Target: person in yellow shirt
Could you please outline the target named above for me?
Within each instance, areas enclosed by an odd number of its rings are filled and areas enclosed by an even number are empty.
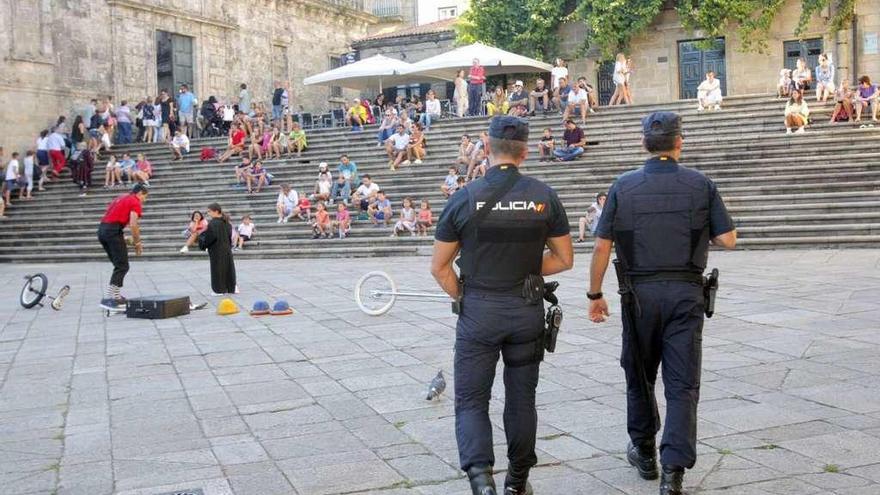
[[[289,157],[291,152],[296,151],[296,155],[300,156],[302,151],[307,148],[307,138],[305,132],[297,122],[293,122],[291,128],[289,135],[288,146],[288,155]]]
[[[367,121],[367,112],[365,107],[361,105],[359,98],[355,98],[352,105],[348,110],[346,116],[346,122],[352,129],[352,131],[362,131]]]
[[[509,110],[509,104],[503,88],[499,85],[495,89],[492,99],[487,104],[487,112],[489,116],[502,115],[506,115]]]

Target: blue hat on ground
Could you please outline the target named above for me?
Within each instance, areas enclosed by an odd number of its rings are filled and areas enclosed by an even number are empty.
[[[491,138],[497,139],[527,142],[529,135],[529,125],[527,121],[518,117],[508,116],[495,116],[490,122],[488,134]]]
[[[677,136],[681,135],[681,117],[677,114],[673,112],[663,111],[652,113],[642,120],[643,129],[643,133],[645,137]]]
[[[274,305],[271,312],[272,315],[288,315],[293,314],[293,311],[285,300],[277,300]]]
[[[249,314],[252,316],[261,316],[270,314],[270,307],[267,301],[259,300],[253,303],[253,307]]]

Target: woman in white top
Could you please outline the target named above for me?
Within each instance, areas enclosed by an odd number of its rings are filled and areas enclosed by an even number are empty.
[[[720,81],[716,79],[714,71],[709,71],[706,75],[706,79],[697,87],[698,99],[698,111],[702,111],[706,108],[717,110],[721,109],[722,95]]]
[[[805,89],[809,89],[812,78],[810,69],[806,67],[806,62],[804,58],[799,58],[797,61],[797,67],[792,73],[792,80],[793,88],[799,91],[803,91]]]
[[[426,131],[430,131],[430,127],[433,120],[441,119],[441,108],[440,101],[436,99],[436,96],[434,90],[428,90],[424,104],[425,111],[420,115],[420,123],[424,126]]]
[[[569,74],[568,70],[563,59],[557,57],[556,61],[556,65],[551,71],[551,90],[555,90],[559,88],[559,83],[560,79],[564,77],[567,79]]]
[[[626,90],[627,74],[628,73],[626,56],[622,53],[618,53],[616,59],[613,76],[613,82],[615,86],[614,92],[609,102],[609,106],[624,103],[626,100]]]
[[[463,117],[467,110],[469,102],[468,101],[468,86],[464,70],[459,70],[456,75],[454,82],[454,92],[453,97],[456,107],[456,113],[458,117]]]
[[[827,101],[830,97],[834,95],[835,89],[835,67],[831,61],[830,54],[822,54],[819,58],[819,65],[815,68],[816,90],[816,94],[817,102],[822,102]]]

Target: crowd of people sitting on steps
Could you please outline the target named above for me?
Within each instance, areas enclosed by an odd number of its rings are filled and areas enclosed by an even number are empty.
[[[831,53],[822,53],[818,59],[818,64],[812,72],[804,58],[798,58],[795,68],[785,68],[781,70],[777,88],[777,95],[781,98],[788,98],[785,109],[785,122],[786,134],[803,134],[806,128],[811,122],[809,107],[806,100],[808,91],[814,90],[817,104],[833,100],[834,104],[829,123],[851,122],[858,123],[860,128],[873,127],[878,120],[878,106],[880,106],[880,87],[872,82],[868,75],[859,76],[857,87],[852,88],[845,78],[836,83],[836,70]],[[869,109],[871,113],[871,122],[863,123],[863,116]]]
[[[74,114],[72,124],[64,115],[37,136],[33,149],[6,155],[0,147],[0,160],[5,176],[0,203],[0,218],[5,218],[6,208],[16,200],[27,201],[67,170],[84,197],[89,192],[100,155],[104,168],[104,189],[140,183],[148,184],[155,171],[146,156],[114,152],[114,145],[137,142],[166,144],[174,162],[184,159],[191,151],[191,139],[198,136],[227,136],[226,150],[201,149],[202,159],[214,159],[222,163],[234,157],[242,157],[235,167],[236,184],[254,195],[271,186],[275,176],[264,166],[264,161],[300,157],[308,148],[308,137],[295,113],[290,83],[276,80],[270,101],[255,101],[245,83],[239,86],[237,98],[199,100],[186,84],[179,85],[175,95],[163,88],[155,98],[147,96],[134,103],[124,99],[115,105],[113,97],[95,98]],[[557,59],[548,79],[537,78],[529,88],[520,80],[491,88],[484,94],[488,78],[478,58],[469,69],[457,71],[449,108],[444,110],[433,89],[423,99],[416,95],[387,101],[384,93],[374,99],[356,98],[344,105],[344,122],[356,133],[375,125],[377,147],[384,150],[390,170],[425,164],[432,124],[445,117],[513,115],[527,118],[538,114],[562,116],[562,135],[555,135],[552,126],[544,129],[535,150],[539,161],[570,161],[582,157],[588,145],[582,126],[599,108],[598,92],[585,78],[570,74],[565,61]],[[821,54],[813,71],[801,57],[793,68],[781,70],[777,94],[786,99],[784,122],[787,134],[802,134],[812,121],[806,95],[813,91],[817,102],[834,101],[830,123],[851,121],[871,128],[878,119],[880,88],[863,74],[854,88],[844,79],[837,84],[836,70],[830,54]],[[320,202],[328,216],[341,214],[330,207],[348,198],[361,200],[363,184],[346,172],[335,178],[324,167],[311,193],[299,195],[310,207],[307,219],[321,238],[328,233],[327,222],[316,218]],[[440,187],[447,197],[468,182],[486,174],[486,133],[478,136],[463,135],[454,165]],[[632,59],[620,52],[615,60],[612,76],[614,88],[608,106],[634,103],[632,80],[635,69]],[[720,111],[723,99],[722,83],[711,70],[697,89],[697,111]],[[387,208],[368,208],[377,201],[374,193],[366,206],[329,223],[338,235],[345,237],[353,219],[365,216],[378,224],[391,225],[384,217]],[[412,219],[402,218],[394,226],[411,232]],[[347,171],[348,156],[342,156],[339,165]],[[307,204],[298,199],[295,205],[302,210]],[[408,210],[400,204],[400,213]],[[291,217],[278,215],[284,221]]]

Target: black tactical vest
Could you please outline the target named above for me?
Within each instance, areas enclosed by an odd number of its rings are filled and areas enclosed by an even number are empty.
[[[661,172],[649,172],[644,168],[625,174],[618,179],[616,187],[616,208],[613,220],[613,234],[617,256],[623,261],[628,274],[646,274],[662,272],[704,272],[708,260],[710,192],[710,183],[701,173],[680,166],[673,160],[664,161],[654,158],[645,165],[668,167]]]
[[[479,289],[504,291],[520,287],[527,275],[541,273],[542,261],[551,219],[551,189],[536,179],[521,176],[511,189],[493,206],[484,203],[503,182],[508,173],[520,174],[513,166],[506,169],[490,168],[491,184],[488,178],[473,182],[464,188],[468,195],[472,211],[482,208],[493,209],[475,229],[467,228],[461,234],[462,249],[459,263],[465,286]]]

